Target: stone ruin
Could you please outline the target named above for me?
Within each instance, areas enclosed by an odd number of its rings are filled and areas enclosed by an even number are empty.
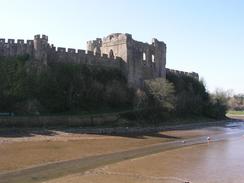
[[[102,39],[100,38],[87,42],[87,50],[68,48],[68,49],[60,47],[56,48],[55,46],[48,43],[48,36],[44,35],[35,35],[33,40],[29,40],[25,41],[19,38],[15,43],[15,39],[8,39],[8,42],[4,39],[0,39],[0,56],[7,57],[28,54],[32,60],[38,61],[42,64],[47,65],[53,63],[72,63],[79,64],[100,65],[106,67],[120,69],[127,79],[130,87],[137,88],[142,87],[145,80],[161,77],[166,78],[166,72],[172,71],[177,74],[185,74],[197,79],[199,78],[197,73],[190,73],[179,71],[166,69],[166,45],[165,43],[154,38],[151,44],[141,42],[134,40],[130,34],[114,33]]]

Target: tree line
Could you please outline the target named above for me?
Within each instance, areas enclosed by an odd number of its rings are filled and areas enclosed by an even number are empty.
[[[230,97],[229,98],[228,104],[230,109],[231,110],[240,111],[244,111],[244,94],[236,94]]]
[[[53,113],[76,112],[84,111],[89,112],[101,109],[127,108],[132,105],[132,101],[133,93],[131,89],[127,87],[126,79],[118,69],[108,69],[103,67],[71,64],[55,64],[42,68],[34,67],[27,57],[16,57],[14,58],[0,58],[0,111],[9,111],[14,112],[17,114],[30,114]]]
[[[207,92],[203,82],[189,76],[183,75],[177,75],[173,73],[167,73],[167,79],[159,78],[152,80],[146,80],[143,88],[136,90],[128,87],[126,77],[117,69],[94,66],[75,64],[66,64],[62,63],[39,67],[34,65],[27,55],[17,57],[0,58],[0,112],[13,112],[20,115],[30,114],[39,115],[43,114],[72,113],[81,113],[83,112],[90,113],[104,110],[109,111],[126,109],[130,109],[135,119],[161,120],[177,117],[206,116],[213,118],[224,118],[227,109],[226,98],[220,94],[212,95]]]

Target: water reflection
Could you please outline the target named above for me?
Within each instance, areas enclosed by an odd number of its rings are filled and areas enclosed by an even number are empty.
[[[187,177],[191,182],[202,183],[239,183],[244,182],[244,135],[238,135],[233,138],[228,138],[222,141],[216,142],[212,142],[204,144],[193,146],[190,148],[183,148],[177,151],[177,154],[173,155],[177,156],[185,160],[187,157],[187,164],[184,160],[183,162],[180,166],[174,165],[174,170],[177,169],[181,170],[184,166],[185,170],[178,174],[178,176]],[[224,130],[227,134],[234,133],[243,132],[244,128],[244,122],[231,122],[227,123],[225,128],[219,128],[219,130]],[[171,158],[171,163],[174,164],[174,157]],[[209,130],[213,130],[210,127]]]

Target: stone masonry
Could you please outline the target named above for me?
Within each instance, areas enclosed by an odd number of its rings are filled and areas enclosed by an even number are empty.
[[[28,54],[32,60],[38,61],[42,64],[47,65],[51,63],[74,63],[79,64],[100,65],[105,67],[116,68],[121,70],[127,78],[129,86],[135,88],[139,88],[143,86],[144,80],[161,77],[166,78],[166,44],[154,38],[151,44],[139,42],[140,41],[133,40],[132,35],[128,34],[116,33],[108,36],[102,39],[100,38],[87,42],[87,51],[79,49],[68,48],[68,49],[59,47],[57,48],[48,43],[48,37],[45,35],[35,35],[33,40],[28,40],[26,41],[18,39],[17,42],[10,38],[6,43],[5,39],[0,39],[0,56],[6,57],[9,56],[15,56]],[[198,79],[198,73],[190,73],[172,70],[176,73],[185,74]]]
[[[139,87],[143,85],[143,81],[147,79],[151,79],[159,77],[165,77],[166,75],[165,64],[166,66],[166,44],[157,40],[158,39],[153,39],[151,44],[145,43],[140,42],[133,40],[132,35],[127,34],[115,33],[117,34],[112,34],[102,39],[98,38],[95,40],[87,42],[87,50],[94,52],[94,54],[108,54],[109,58],[113,58],[117,56],[121,58],[126,64],[125,71],[127,75],[129,85],[136,86],[134,87]]]

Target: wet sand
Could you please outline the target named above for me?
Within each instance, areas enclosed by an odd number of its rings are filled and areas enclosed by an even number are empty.
[[[223,128],[213,128],[186,130],[177,130],[167,131],[143,135],[136,135],[128,137],[124,136],[93,135],[92,134],[66,133],[58,131],[48,132],[53,135],[37,134],[36,132],[29,136],[23,135],[24,134],[14,137],[5,136],[0,137],[0,173],[44,164],[75,159],[85,158],[86,157],[110,153],[124,151],[170,141],[190,138],[200,136],[213,135],[223,133]]]
[[[49,183],[63,183],[67,182],[72,183],[85,183],[89,182],[110,183],[157,183],[161,182],[170,183],[183,183],[187,181],[194,183],[239,183],[244,182],[244,176],[243,172],[244,168],[244,154],[243,156],[244,148],[244,137],[240,137],[229,140],[217,142],[212,142],[204,144],[167,151],[160,153],[117,163],[112,165],[105,166],[94,170],[88,171],[83,174],[77,174],[46,182]]]
[[[236,122],[232,122],[225,127],[210,127],[198,129],[163,131],[153,134],[143,135],[131,137],[76,134],[70,134],[56,133],[52,136],[38,135],[34,135],[30,137],[18,137],[14,138],[8,137],[4,137],[0,138],[0,150],[2,157],[0,165],[4,170],[12,163],[20,162],[18,163],[28,169],[13,171],[8,173],[0,172],[0,182],[44,182],[53,179],[50,183],[65,182],[112,182],[180,182],[188,180],[196,181],[200,176],[199,183],[204,176],[210,177],[208,183],[212,180],[217,181],[219,175],[224,172],[224,174],[230,170],[224,168],[221,173],[213,174],[216,178],[209,176],[211,172],[226,163],[230,169],[236,169],[237,174],[233,174],[226,179],[233,179],[233,177],[242,178],[235,166],[237,165],[228,162],[228,158],[238,157],[236,162],[242,161],[241,157],[234,154],[226,154],[227,158],[219,156],[227,150],[232,152],[227,148],[234,149],[242,145],[240,139],[237,146],[231,145],[231,142],[234,142],[233,138],[238,138],[243,135],[243,123]],[[41,162],[42,158],[46,158],[51,163],[38,166]],[[207,144],[206,136],[212,136],[211,143]],[[208,162],[209,157],[205,154],[213,155],[212,161]],[[210,171],[204,171],[207,167],[207,165],[211,165]],[[229,139],[228,141],[218,142],[214,142],[225,139]],[[9,147],[13,151],[6,151]],[[216,147],[215,144],[220,144],[224,143]],[[16,166],[10,167],[14,170]],[[98,167],[102,168],[91,170]],[[193,145],[195,144],[204,144],[202,145]],[[24,157],[18,155],[21,153]],[[34,168],[29,166],[35,165]],[[52,153],[50,157],[50,149]],[[57,163],[53,163],[56,159]],[[214,157],[220,157],[219,159]]]
[[[183,144],[182,140],[176,140],[133,149],[109,154],[103,154],[98,156],[94,156],[73,160],[49,164],[7,173],[0,174],[0,183],[27,183],[46,182],[50,180],[58,182],[84,182],[82,181],[91,182],[114,182],[117,178],[115,177],[121,176],[128,180],[121,181],[133,182],[138,181],[134,179],[154,181],[161,181],[170,178],[170,181],[183,181],[182,177],[174,176],[175,177],[161,175],[157,170],[159,170],[163,172],[170,167],[172,162],[178,158],[167,155],[165,157],[154,160],[152,159],[147,160],[147,157],[152,157],[150,155],[165,152],[174,152],[170,150],[188,147],[195,149],[192,145],[201,144],[209,144],[208,143],[206,136],[187,138]],[[233,129],[230,128],[235,128],[236,124],[231,123],[228,128],[219,127],[209,128],[210,133],[214,129],[219,129],[222,133],[211,136],[211,143],[222,140],[235,138],[244,135],[243,130]],[[108,165],[115,166],[119,162],[128,162],[119,171],[115,172],[106,169],[101,171],[99,170],[94,172],[85,172],[99,167],[103,167]],[[137,170],[137,167],[141,167],[143,172],[131,172],[130,167],[129,169],[131,161],[125,161],[128,160],[136,161],[140,157],[145,157],[146,161],[139,165],[132,165],[133,169]],[[194,161],[194,156],[190,155],[195,151],[188,151],[189,161]],[[83,174],[66,177],[65,176],[71,175],[77,173],[87,173]],[[164,168],[157,165],[168,161],[168,163],[164,164]],[[153,167],[156,167],[156,173],[151,175],[150,171],[155,171]],[[172,172],[177,174],[177,169]],[[54,180],[59,177],[64,177],[60,179]],[[189,167],[194,165],[185,165]],[[180,155],[185,153],[179,152]],[[183,161],[179,157],[178,160]],[[113,180],[110,180],[111,176]],[[196,153],[198,154],[202,151]]]

